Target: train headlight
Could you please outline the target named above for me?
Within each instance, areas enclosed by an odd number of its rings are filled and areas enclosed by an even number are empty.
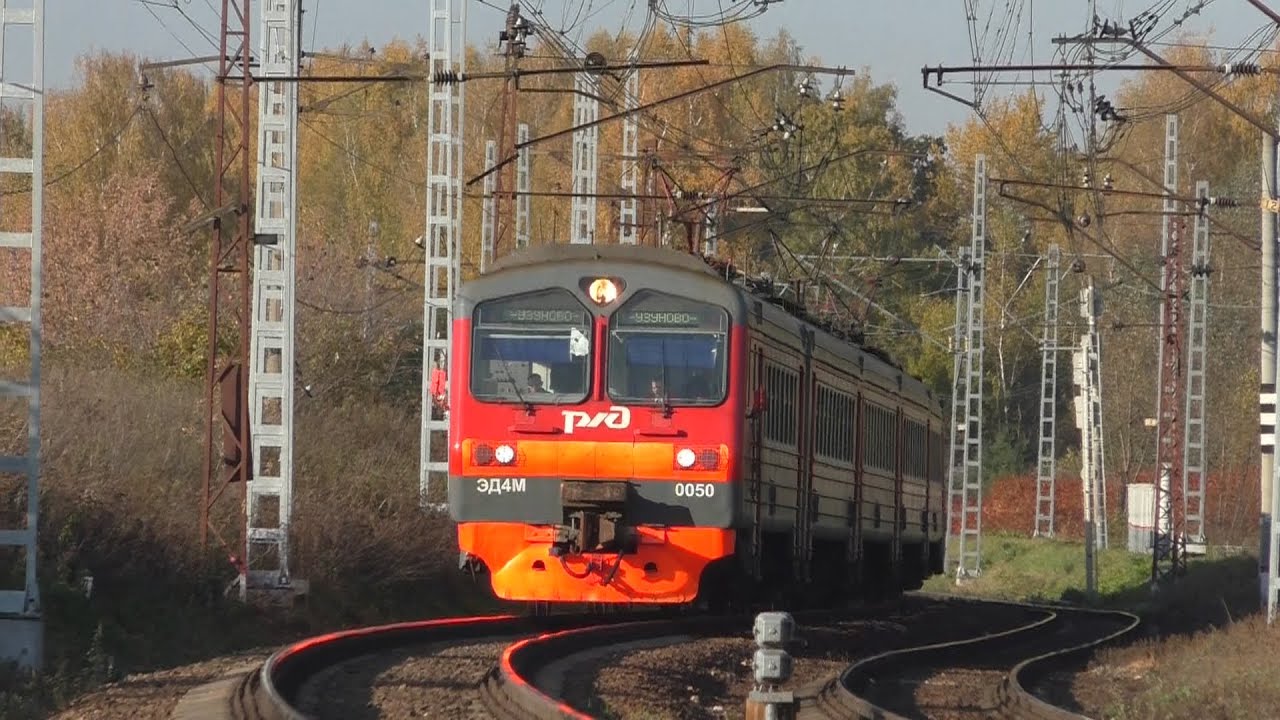
[[[679,466],[686,469],[691,468],[696,462],[697,458],[696,453],[691,449],[685,448],[678,451],[676,455],[676,461]]]
[[[513,462],[516,454],[514,448],[506,444],[498,446],[494,451],[494,456],[498,463],[505,465],[509,464]]]
[[[599,305],[606,305],[616,300],[619,294],[619,289],[616,283],[612,280],[608,278],[599,278],[592,281],[589,286],[588,295],[592,301]]]

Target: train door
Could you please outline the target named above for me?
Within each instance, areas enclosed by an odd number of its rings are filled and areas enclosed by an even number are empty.
[[[903,533],[906,527],[907,517],[904,494],[905,446],[906,421],[901,406],[897,405],[894,417],[894,474],[893,478],[894,488],[894,519],[891,550],[891,562],[895,579],[899,577],[902,569],[903,550]]]
[[[746,495],[750,520],[749,570],[752,578],[758,581],[763,578],[763,533],[764,511],[763,472],[763,441],[764,415],[767,411],[765,387],[765,360],[763,348],[753,341],[749,351],[749,375],[748,394],[751,404],[748,416],[745,480],[747,485]]]
[[[848,553],[849,563],[852,569],[850,583],[856,587],[862,584],[864,550],[863,539],[865,498],[864,473],[864,459],[865,447],[863,427],[864,419],[864,406],[863,393],[859,389],[855,403],[855,422],[853,427],[854,439],[854,495],[853,522]]]
[[[798,384],[797,412],[795,418],[797,426],[797,459],[796,512],[793,533],[793,562],[796,580],[802,583],[810,583],[813,547],[812,530],[817,507],[813,484],[815,401],[816,380],[813,365],[813,352],[815,336],[810,328],[801,325],[800,332],[803,349],[803,356]]]

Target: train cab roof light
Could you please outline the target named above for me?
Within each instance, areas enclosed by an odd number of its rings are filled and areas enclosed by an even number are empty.
[[[612,303],[618,298],[619,292],[619,287],[611,278],[597,278],[592,281],[589,286],[588,293],[589,298],[598,305],[602,306]]]

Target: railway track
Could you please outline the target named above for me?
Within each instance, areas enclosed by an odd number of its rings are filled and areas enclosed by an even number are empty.
[[[1008,604],[1009,611],[1023,614],[1023,623],[1012,629],[962,640],[894,650],[852,664],[840,676],[828,682],[814,696],[803,700],[799,717],[805,720],[828,718],[862,718],[884,720],[945,717],[950,719],[1000,717],[1039,720],[1077,720],[1088,717],[1071,709],[1070,677],[1084,666],[1097,648],[1124,638],[1136,629],[1141,620],[1131,613],[1017,604]]]
[[[296,643],[277,651],[258,670],[224,686],[206,705],[173,715],[184,720],[207,718],[243,720],[298,720],[308,718],[401,716],[533,720],[592,717],[581,693],[567,692],[583,667],[603,665],[627,651],[697,642],[698,638],[749,635],[752,616],[712,616],[648,612],[615,615],[497,616],[413,622],[332,633]],[[974,617],[991,615],[991,604],[919,596],[906,600],[917,609],[947,607],[967,615],[969,639],[884,652],[853,663],[838,678],[800,692],[799,718],[990,717],[994,714],[1043,720],[1081,717],[1052,703],[1069,704],[1069,679],[1098,645],[1120,638],[1138,623],[1133,615],[998,603],[1001,626]],[[865,608],[857,611],[800,613],[795,616],[801,627],[817,628],[834,621],[874,617],[885,608]],[[576,696],[575,708],[560,698]]]

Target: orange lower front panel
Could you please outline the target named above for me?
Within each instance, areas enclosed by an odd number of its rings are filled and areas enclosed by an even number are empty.
[[[561,559],[550,555],[549,533],[536,526],[512,523],[462,523],[458,525],[459,549],[481,559],[489,570],[495,595],[504,599],[522,601],[648,603],[685,603],[695,599],[703,571],[710,561],[730,555],[734,550],[734,534],[732,530],[713,528],[640,528],[641,539],[636,553],[624,555],[616,573],[610,575],[618,556],[611,554],[573,556]]]

